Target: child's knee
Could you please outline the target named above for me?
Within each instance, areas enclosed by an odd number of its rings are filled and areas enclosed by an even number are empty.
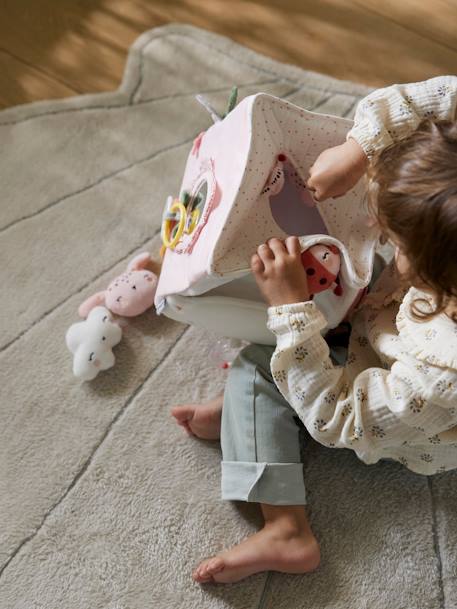
[[[274,347],[269,345],[263,345],[252,343],[243,349],[239,354],[233,365],[235,366],[238,359],[238,365],[242,365],[243,367],[252,369],[253,371],[256,369],[260,369],[264,375],[271,378],[271,373],[270,364],[271,358],[274,352]]]

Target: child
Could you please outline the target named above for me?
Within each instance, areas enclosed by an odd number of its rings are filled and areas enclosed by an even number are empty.
[[[457,139],[456,107],[457,77],[445,76],[418,83],[398,85],[375,91],[360,102],[346,143],[322,152],[311,169],[308,185],[317,200],[344,195],[368,169],[371,193],[382,230],[395,245],[395,263],[387,267],[354,316],[348,357],[344,366],[335,365],[329,355],[329,349],[320,332],[327,322],[309,296],[297,238],[272,239],[259,247],[250,265],[268,306],[268,326],[277,336],[276,349],[254,344],[243,350],[232,365],[224,395],[207,404],[176,406],[171,412],[187,431],[207,440],[222,437],[222,498],[259,502],[265,519],[265,527],[236,546],[201,563],[192,575],[196,582],[233,582],[265,569],[301,574],[318,568],[320,549],[305,516],[306,497],[299,449],[297,415],[315,439],[326,446],[351,448],[367,464],[383,458],[396,460],[415,472],[429,475],[457,467]]]

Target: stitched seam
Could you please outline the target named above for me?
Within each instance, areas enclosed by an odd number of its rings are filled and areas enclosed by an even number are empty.
[[[314,111],[321,107],[334,96],[332,95],[330,95],[325,97],[314,105],[309,111]]]
[[[0,354],[12,345],[32,328],[59,307],[69,300],[71,297],[80,292],[128,256],[139,247],[141,247],[150,239],[157,235],[160,229],[152,235],[146,238],[141,244],[136,246],[125,256],[117,261],[110,267],[104,270],[85,284],[77,291],[70,294],[67,298],[60,302],[51,309],[42,314],[34,323],[20,333],[13,339],[0,348]],[[183,143],[174,145],[170,148],[157,151],[148,157],[132,164],[111,174],[100,179],[97,183],[109,178],[116,174],[148,161],[162,153],[168,151],[174,147],[178,147],[185,144],[189,143],[194,140],[192,138]],[[96,183],[86,186],[85,189],[70,194],[49,205],[55,205],[72,196],[80,193],[91,188],[96,185]],[[329,98],[319,101],[316,105],[311,108],[311,111],[329,99]],[[295,88],[285,94],[284,98],[288,97],[297,91]],[[348,114],[358,100],[356,99],[349,109],[345,112],[343,116]],[[37,215],[51,206],[46,207],[32,215]],[[0,229],[0,233],[7,228]],[[19,222],[20,220],[15,221],[15,223]]]
[[[63,494],[47,511],[35,531],[28,536],[20,543],[0,570],[0,578],[5,570],[22,548],[36,536],[52,513],[63,501],[84,475],[90,466],[99,449],[104,443],[113,428],[142,389],[146,383],[165,361],[170,354],[183,337],[189,330],[191,326],[187,326],[184,330],[166,352],[160,361],[155,367],[151,369],[144,379],[132,393],[110,422],[99,440],[92,451]]]
[[[28,219],[34,217],[44,211],[51,208],[70,197],[80,194],[123,171],[154,158],[154,154],[159,154],[189,143],[194,140],[196,136],[195,135],[183,142],[161,149],[149,156],[138,160],[131,164],[118,169],[111,173],[100,177],[98,179],[82,189],[77,190],[67,194],[48,204],[36,211],[21,217],[0,228],[0,233],[10,228],[18,223]],[[97,110],[103,108],[108,110],[121,108],[126,106],[101,106],[97,107],[83,108],[67,111]],[[280,82],[281,78],[276,80],[257,83],[250,83],[246,86],[269,84]],[[223,88],[204,91],[201,93],[212,93],[227,90],[227,86]],[[182,95],[163,97],[159,100],[170,99],[182,96]],[[152,101],[158,101],[158,98],[153,100],[148,100],[143,103],[148,103]],[[49,114],[59,114],[50,112]],[[185,94],[185,96],[194,94],[191,94]],[[3,125],[0,122],[0,127]]]
[[[140,56],[139,81],[132,90],[130,97],[135,94],[138,87],[142,79],[142,67],[144,59],[144,53],[148,46],[154,41],[168,37],[182,37],[187,38],[198,44],[207,48],[213,50],[226,57],[232,57],[219,49],[188,34],[182,33],[164,33],[166,34],[156,36],[147,43],[140,51]],[[281,77],[278,72],[259,67],[249,62],[244,61],[240,58],[236,58],[238,63],[254,69],[259,72],[274,76],[286,82],[296,83],[301,82],[295,78]],[[4,125],[16,124],[28,120],[32,120],[41,116],[47,115],[49,113],[42,113],[14,121],[0,123],[0,127]],[[324,93],[328,93],[328,89],[302,83],[302,87],[307,87],[307,89]],[[362,97],[362,95],[335,90],[331,93],[351,97]],[[78,111],[95,108],[93,107],[89,108],[64,109],[57,111],[51,113],[56,114],[61,112]],[[115,106],[117,108],[127,107],[131,104],[130,99],[127,104]],[[126,92],[118,89],[112,93],[117,93],[121,94]],[[114,106],[108,106],[107,109],[109,109]],[[102,93],[99,95],[106,95],[106,93]],[[105,106],[100,106],[100,108],[105,108]],[[95,95],[90,93],[87,95]],[[306,73],[304,77],[306,80]]]
[[[104,110],[116,110],[129,108],[131,105],[138,106],[175,99],[189,97],[193,97],[198,93],[203,94],[216,93],[224,91],[229,91],[231,87],[225,86],[223,87],[215,87],[197,92],[193,91],[178,93],[140,100],[133,104],[127,103],[114,104],[110,105],[103,104],[72,108],[64,108],[60,110],[52,110],[15,120],[10,121],[0,122],[0,127],[16,125],[38,118],[69,113],[86,112]],[[262,86],[266,84],[272,84],[283,81],[288,83],[288,80],[279,77],[271,80],[254,81],[242,84],[239,88],[250,87],[255,85]],[[54,104],[60,103],[58,99]],[[302,88],[307,85],[302,85]],[[112,93],[115,95],[116,91]],[[92,94],[86,94],[89,96]]]
[[[23,221],[28,220],[38,215],[75,196],[86,192],[106,181],[134,167],[139,166],[157,157],[162,154],[190,143],[195,139],[196,135],[186,140],[159,150],[151,154],[128,165],[118,169],[110,173],[99,178],[90,184],[80,189],[67,194],[55,200],[38,210],[30,214],[17,219],[1,228],[0,229],[0,234],[19,223]]]
[[[356,104],[360,101],[361,97],[355,96],[355,98],[353,102],[345,112],[344,111],[343,118],[349,117],[348,116]]]
[[[431,477],[427,477],[427,481],[430,494],[430,500],[432,516],[432,529],[434,549],[437,561],[438,580],[439,588],[439,609],[445,609],[446,604],[445,601],[445,596],[443,584],[443,568],[439,544],[438,529],[435,499],[433,491],[433,482]]]
[[[254,367],[253,391],[253,430],[254,440],[255,458],[255,462],[258,463],[257,439],[256,428],[256,384],[258,373],[257,366]]]
[[[92,278],[76,291],[71,293],[68,297],[58,303],[51,309],[44,313],[27,328],[24,330],[8,343],[0,348],[0,354],[7,349],[36,325],[56,310],[74,296],[82,291],[89,286],[103,275],[109,271],[122,261],[130,257],[134,251],[141,247],[150,240],[159,234],[161,229],[159,227],[152,236],[149,236],[138,245],[135,245],[128,253],[118,260],[114,262],[111,266],[102,270],[99,274]]]
[[[174,36],[187,38],[191,39],[194,43],[198,44],[214,51],[226,57],[234,58],[231,55],[208,43],[200,40],[186,33],[171,33],[173,34],[166,34],[171,37]],[[275,76],[279,76],[280,72],[276,71],[272,69],[262,68],[248,61],[243,61],[240,57],[236,57],[235,61],[240,64],[251,68],[259,72]],[[325,88],[317,87],[310,85],[309,89],[322,92],[326,94],[329,90]],[[354,93],[350,93],[341,91],[332,91],[333,94],[339,94],[345,96],[354,97]],[[300,81],[295,78],[283,77],[283,80],[296,83]],[[302,76],[306,79],[309,75],[305,74]],[[150,40],[146,46],[147,46],[154,40]],[[326,76],[319,73],[315,73],[321,76]],[[277,68],[280,70],[281,66]]]
[[[198,94],[204,94],[217,93],[225,91],[230,91],[231,87],[227,86],[220,87],[215,87],[208,89],[183,93],[179,93],[153,98],[148,98],[138,101],[133,105],[139,106],[150,103],[183,97],[194,97]],[[279,77],[273,79],[249,82],[239,85],[238,88],[239,89],[255,86],[261,86],[269,84],[274,84],[282,81],[287,82],[285,79]]]
[[[144,75],[144,59],[146,50],[151,43],[153,41],[151,40],[146,43],[144,47],[142,47],[140,52],[139,71],[138,80],[136,84],[133,88],[129,96],[128,105],[134,105],[134,98],[137,92],[140,88],[142,84]],[[124,75],[126,72],[124,70]]]
[[[271,571],[268,571],[266,577],[264,585],[260,599],[258,605],[257,604],[257,609],[265,609],[266,604],[267,600],[267,596],[270,590],[273,574]]]
[[[135,101],[135,96],[139,90],[143,81],[144,73],[144,60],[146,51],[149,46],[158,39],[162,39],[168,37],[179,36],[182,34],[171,33],[173,34],[167,34],[155,37],[149,41],[141,50],[140,56],[139,77],[136,85],[130,94],[129,105],[138,105],[133,102]],[[185,35],[184,36],[209,48],[213,48],[191,36]],[[275,80],[281,80],[281,78],[275,71],[270,74],[276,76]],[[217,51],[226,57],[230,57],[231,56],[219,50]],[[256,65],[255,67],[256,71],[262,71]],[[251,86],[248,84],[243,84],[242,87]],[[222,90],[229,88],[225,87]],[[251,84],[257,84],[256,82]]]
[[[111,178],[124,171],[153,159],[155,156],[191,142],[195,139],[195,134],[193,137],[184,141],[162,149],[152,154],[129,165],[123,167],[111,173],[101,177],[82,189],[77,190],[63,196],[45,206],[39,210],[27,215],[21,217],[0,228],[0,233],[23,221],[34,217],[71,197],[87,191],[93,187],[98,185],[107,179]],[[314,111],[323,105],[333,97],[337,93],[332,93],[325,97],[314,105],[307,111]],[[280,98],[285,99],[303,89],[306,85],[294,88],[286,93]],[[106,107],[102,106],[97,108],[83,108],[67,111],[72,111],[93,110],[102,108],[109,109],[118,108],[127,106],[122,106]],[[356,97],[351,105],[342,116],[346,117],[351,111],[360,98]],[[280,82],[281,79],[277,79],[268,83],[251,83],[249,86],[256,84],[271,84],[275,82]],[[226,88],[218,90],[206,91],[203,93],[214,92],[227,89]],[[9,123],[0,123],[0,127]],[[171,98],[179,96],[171,96]]]

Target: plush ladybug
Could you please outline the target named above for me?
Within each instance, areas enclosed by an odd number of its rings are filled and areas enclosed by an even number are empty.
[[[333,245],[317,244],[302,252],[301,259],[307,275],[310,296],[328,289],[332,287],[334,292],[337,296],[342,294],[342,288],[339,282],[338,274],[340,269],[341,260],[339,251],[337,247]]]

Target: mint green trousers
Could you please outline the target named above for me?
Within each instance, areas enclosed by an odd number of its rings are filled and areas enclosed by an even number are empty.
[[[221,487],[223,499],[265,503],[279,505],[305,504],[306,500],[303,476],[303,465],[300,458],[299,425],[295,412],[280,393],[273,381],[270,370],[270,360],[275,347],[255,344],[251,344],[240,352],[231,367],[225,389],[222,415],[221,444],[223,458],[221,466]]]
[[[302,424],[293,409],[278,390],[271,376],[270,361],[274,350],[273,346],[251,344],[242,350],[234,361],[229,373],[224,394],[221,433],[222,460],[221,469],[221,490],[223,499],[265,503],[275,505],[295,505],[306,504],[306,496],[300,452],[299,432]],[[327,337],[333,362],[338,365],[344,365],[348,350]],[[375,283],[384,266],[383,260],[376,260],[371,286]]]
[[[295,412],[276,387],[270,371],[270,361],[275,347],[265,345],[251,344],[242,350],[234,361],[229,373],[224,394],[221,431],[222,462],[221,467],[221,490],[223,499],[265,503],[275,505],[294,505],[307,504],[300,450],[299,431],[303,426]],[[337,363],[345,358],[345,348],[331,347],[332,359]]]

